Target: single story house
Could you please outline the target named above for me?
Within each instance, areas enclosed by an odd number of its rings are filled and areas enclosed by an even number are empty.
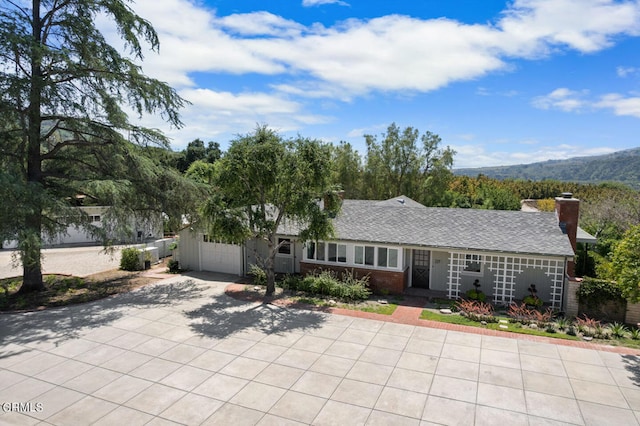
[[[335,238],[329,241],[302,242],[298,240],[296,226],[282,226],[278,238],[286,240],[276,257],[276,272],[306,274],[318,269],[349,270],[359,276],[369,275],[371,285],[375,290],[398,294],[409,288],[427,289],[452,299],[458,299],[473,287],[474,280],[479,280],[482,290],[493,303],[506,303],[526,297],[530,284],[535,284],[538,298],[560,310],[566,303],[566,280],[573,275],[573,261],[577,241],[593,242],[593,238],[578,228],[579,201],[569,194],[556,198],[556,213],[445,208],[428,208],[405,196],[384,200],[343,200],[341,210],[334,220]],[[266,243],[248,240],[244,245],[224,244],[201,232],[187,228],[180,233],[178,257],[182,268],[222,272],[244,276],[252,263],[256,263],[256,255],[266,255]]]

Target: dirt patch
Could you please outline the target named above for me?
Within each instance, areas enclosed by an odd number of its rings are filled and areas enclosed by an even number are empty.
[[[155,273],[163,273],[167,270],[166,259],[159,264],[153,265],[152,270],[131,272],[117,269],[98,273],[83,277],[78,277],[63,275],[44,275],[45,290],[28,294],[21,294],[17,293],[21,283],[21,278],[10,278],[0,280],[0,312],[19,312],[41,310],[51,307],[57,307],[89,302],[121,293],[125,293],[158,281],[161,278],[151,275]]]

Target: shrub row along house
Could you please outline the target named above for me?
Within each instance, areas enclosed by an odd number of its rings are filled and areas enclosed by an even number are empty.
[[[339,272],[349,270],[358,276],[369,275],[372,288],[379,292],[397,294],[412,288],[429,289],[433,293],[456,300],[472,288],[477,279],[488,301],[499,304],[523,299],[528,294],[530,285],[535,284],[537,296],[553,308],[562,309],[566,304],[567,282],[573,275],[573,262],[577,242],[595,242],[594,238],[578,228],[579,201],[568,194],[556,198],[556,213],[442,208],[428,208],[407,197],[402,196],[383,201],[365,200],[343,200],[341,210],[334,220],[335,238],[330,241],[301,242],[297,238],[297,228],[289,224],[278,229],[280,241],[285,240],[276,257],[276,272],[306,274],[318,269],[331,269]],[[179,259],[182,268],[245,275],[251,265],[266,255],[266,244],[251,240],[240,246],[217,242],[213,238],[190,227],[180,232]]]

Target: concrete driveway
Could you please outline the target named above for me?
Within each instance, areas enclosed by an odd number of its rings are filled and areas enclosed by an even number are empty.
[[[0,315],[0,424],[107,425],[117,424],[254,425],[429,425],[433,424],[488,425],[637,425],[640,414],[640,363],[636,356],[507,338],[481,335],[293,309],[233,299],[222,293],[232,278],[203,274],[171,278],[131,293],[77,306],[31,313]]]
[[[118,268],[120,261],[120,250],[114,251],[114,256],[104,253],[102,246],[83,246],[81,247],[50,248],[42,250],[43,258],[43,271],[46,273],[54,273],[69,274],[79,276],[83,276]],[[22,275],[22,269],[21,264],[14,268],[13,262],[16,252],[12,250],[5,249],[0,251],[0,278],[4,278],[18,276]]]

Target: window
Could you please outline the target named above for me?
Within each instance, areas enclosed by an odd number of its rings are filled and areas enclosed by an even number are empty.
[[[314,242],[310,242],[308,243],[307,244],[307,259],[315,259],[315,255],[316,245]]]
[[[323,242],[318,242],[317,245],[316,256],[316,260],[323,261],[325,260],[325,243]]]
[[[362,246],[355,246],[354,259],[354,263],[357,264],[364,264],[364,247]]]
[[[381,247],[378,247],[378,260],[377,265],[380,267],[397,268],[398,264],[398,249],[393,249]]]
[[[355,246],[354,259],[354,263],[357,264],[372,266],[374,265],[375,248],[371,246]]]
[[[277,249],[279,254],[291,255],[291,240],[287,238],[279,238],[277,243],[281,246]]]
[[[398,250],[396,249],[389,249],[388,252],[388,267],[393,268],[397,268],[398,264]]]
[[[387,248],[379,247],[378,250],[378,261],[377,265],[381,267],[387,267]]]
[[[347,259],[345,258],[347,257],[346,254],[347,248],[346,250],[346,245],[340,244],[338,246],[338,262],[342,263],[346,263]]]
[[[335,262],[346,263],[346,245],[333,243],[328,243],[328,254],[327,261],[331,262]]]
[[[483,275],[482,255],[468,254],[465,256],[465,260],[466,266],[462,272],[467,275]]]

